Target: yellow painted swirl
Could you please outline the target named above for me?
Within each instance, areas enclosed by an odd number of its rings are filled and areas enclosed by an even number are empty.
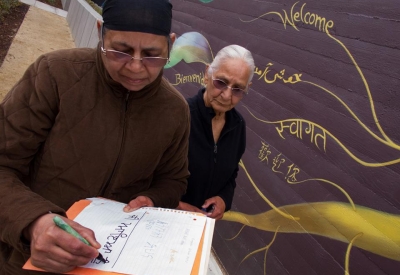
[[[400,261],[400,216],[383,212],[357,205],[354,211],[352,204],[336,202],[318,202],[316,203],[311,203],[291,205],[279,207],[279,210],[299,219],[295,220],[283,216],[277,211],[273,209],[263,213],[251,215],[233,211],[229,211],[224,214],[223,220],[236,222],[262,230],[274,232],[279,226],[279,233],[299,233],[314,234],[349,243],[353,240],[353,245],[360,248],[393,260]]]

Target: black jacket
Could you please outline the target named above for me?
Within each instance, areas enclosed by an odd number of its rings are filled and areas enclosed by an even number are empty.
[[[187,99],[189,105],[191,117],[191,126],[189,144],[189,170],[191,174],[188,180],[188,186],[186,194],[182,197],[182,201],[189,203],[199,208],[203,205],[204,201],[209,198],[215,196],[220,196],[224,201],[226,205],[225,211],[228,211],[231,207],[235,187],[238,168],[238,164],[245,150],[246,140],[246,127],[244,119],[234,108],[226,113],[226,121],[223,129],[217,144],[214,143],[211,120],[215,115],[213,109],[205,106],[203,94],[206,89],[202,88],[195,97]]]

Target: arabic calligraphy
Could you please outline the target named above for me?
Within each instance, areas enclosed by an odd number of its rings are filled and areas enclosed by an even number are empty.
[[[285,73],[285,69],[284,69],[279,72],[274,74],[273,78],[268,78],[267,76],[270,71],[271,73],[270,67],[273,66],[273,63],[268,63],[265,69],[261,70],[257,67],[256,66],[254,74],[259,75],[259,76],[258,80],[263,79],[267,84],[271,84],[277,81],[277,80],[281,80],[284,83],[294,84],[300,82],[302,74],[300,73],[296,73],[286,78],[284,78]]]

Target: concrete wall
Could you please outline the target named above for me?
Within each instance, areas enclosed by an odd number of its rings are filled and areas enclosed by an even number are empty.
[[[318,274],[328,275],[351,274],[400,275],[400,144],[400,92],[400,0],[333,1],[313,0],[302,1],[292,0],[171,0],[173,7],[173,30],[178,36],[171,54],[171,61],[165,74],[186,98],[195,95],[201,86],[200,81],[204,75],[205,65],[223,46],[237,44],[248,48],[253,54],[257,68],[249,94],[236,107],[247,122],[247,146],[240,165],[232,210],[216,223],[213,246],[229,274],[275,274],[279,275]]]
[[[68,11],[70,4],[71,0],[61,0],[62,5],[64,10]]]
[[[99,40],[98,35],[96,24],[97,20],[102,20],[101,15],[94,10],[85,0],[64,0],[65,4],[64,9],[68,8],[67,22],[68,22],[70,28],[71,34],[74,40],[76,47],[89,47],[91,48],[96,47]]]
[[[400,115],[399,73],[400,57],[400,2],[396,0],[349,2],[345,0],[329,1],[312,0],[305,2],[290,0],[261,1],[257,0],[171,0],[174,6],[172,31],[179,36],[171,53],[171,61],[164,74],[187,97],[193,96],[200,87],[206,63],[225,45],[238,44],[248,48],[253,54],[257,68],[249,94],[237,107],[247,121],[247,147],[240,167],[232,210],[217,223],[212,245],[229,274],[398,274],[400,258],[400,244],[398,236],[400,229],[400,133],[397,128]],[[102,17],[83,0],[74,0],[69,3],[67,20],[77,47],[95,47],[98,42],[96,20]]]

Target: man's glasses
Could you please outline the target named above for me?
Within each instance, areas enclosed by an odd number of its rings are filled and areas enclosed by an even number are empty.
[[[105,29],[103,24],[101,27],[101,35],[102,45],[101,50],[102,54],[106,56],[109,59],[113,61],[125,64],[135,59],[141,61],[144,66],[153,67],[162,67],[166,65],[166,64],[169,60],[169,54],[170,42],[168,38],[168,58],[160,57],[146,57],[136,58],[126,53],[114,50],[105,49],[104,46],[104,37]]]
[[[144,66],[155,67],[160,67],[165,66],[169,58],[159,57],[146,57],[136,58],[126,53],[114,50],[108,50],[101,47],[101,50],[104,55],[110,60],[125,64],[135,59],[141,61]]]
[[[241,98],[245,95],[247,95],[247,91],[246,90],[241,88],[228,86],[225,82],[219,79],[214,79],[212,76],[212,82],[215,88],[216,88],[222,91],[228,88],[230,88],[233,96],[240,98]]]

